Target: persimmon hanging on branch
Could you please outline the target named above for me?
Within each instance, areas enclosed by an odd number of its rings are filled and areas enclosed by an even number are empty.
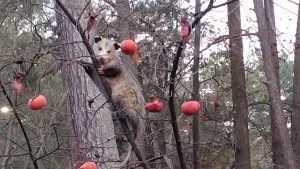
[[[199,111],[200,107],[200,103],[194,100],[190,100],[185,102],[181,105],[181,111],[186,115],[193,115],[197,112]]]
[[[15,74],[12,81],[11,86],[12,90],[18,95],[21,96],[23,91],[23,86],[22,86],[20,74],[18,72],[16,73]]]
[[[84,31],[85,35],[87,32],[87,36],[88,40],[90,38],[89,35],[90,32],[94,26],[95,22],[96,19],[99,14],[100,13],[95,12],[91,10],[88,14],[88,16],[89,20],[88,20],[86,29]]]
[[[97,169],[97,165],[93,162],[86,162],[78,169]]]
[[[38,95],[33,97],[28,100],[28,107],[32,110],[38,110],[42,108],[46,105],[46,100],[45,96],[44,96],[40,94]]]
[[[125,54],[130,56],[130,61],[133,66],[137,67],[139,65],[140,57],[141,59],[141,54],[137,45],[133,40],[129,39],[126,39],[122,41],[120,45],[121,51]]]
[[[191,34],[191,27],[186,17],[182,17],[180,21],[181,31],[180,30],[179,35],[181,39],[183,42],[184,43],[188,43],[190,32]]]
[[[137,51],[137,45],[134,41],[130,39],[125,39],[127,40],[123,40],[121,43],[121,51],[125,54],[132,54]]]
[[[149,101],[144,105],[146,106],[144,106],[147,111],[152,112],[160,112],[163,108],[163,104],[157,97],[153,96],[152,95],[149,99]]]

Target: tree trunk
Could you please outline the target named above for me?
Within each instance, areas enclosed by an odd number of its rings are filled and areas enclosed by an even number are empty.
[[[293,149],[296,157],[296,161],[299,166],[300,162],[300,114],[300,66],[300,6],[298,6],[298,17],[296,35],[295,47],[294,66],[293,90],[293,94],[292,103],[293,112],[291,116],[291,134]]]
[[[73,126],[73,137],[70,142],[72,163],[79,160],[84,161],[88,160],[98,162],[117,160],[119,159],[116,142],[114,138],[115,137],[111,111],[106,108],[100,108],[106,101],[105,97],[101,95],[99,90],[88,76],[80,65],[74,63],[72,64],[64,65],[62,68],[63,86],[67,93],[67,110],[70,115]],[[68,20],[66,16],[62,16],[63,13],[59,7],[60,13],[57,13],[57,17],[59,41],[60,45],[82,40],[77,31],[76,27]],[[61,49],[62,55],[60,56],[68,59],[72,59],[88,55],[86,48],[81,43],[73,43],[75,44],[64,45]],[[75,18],[78,18],[86,4],[75,0],[63,0],[62,2]],[[98,163],[99,168],[107,168],[106,163]],[[91,100],[94,99],[94,102],[91,107],[87,103]],[[87,16],[85,12],[82,17]]]
[[[193,99],[200,101],[200,97],[199,90],[200,86],[199,77],[199,66],[200,46],[200,32],[201,26],[199,23],[199,25],[195,27],[194,47],[194,61],[192,70],[193,74]],[[194,169],[200,169],[201,166],[200,161],[201,163],[200,150],[200,145],[199,140],[200,142],[199,120],[200,116],[199,111],[194,115],[193,120],[193,146],[193,157]],[[201,0],[195,0],[195,4],[196,4],[195,8],[195,12],[196,12],[200,11],[201,7]]]
[[[239,169],[251,169],[250,156],[249,136],[248,123],[248,107],[246,91],[245,71],[243,57],[243,46],[241,34],[240,6],[240,1],[235,1],[235,2],[228,4],[228,23],[230,40],[229,43],[229,49],[231,65],[231,78],[232,96],[234,115],[234,126],[236,142],[235,153],[235,167]]]
[[[278,70],[278,58],[276,40],[274,15],[273,2],[266,0],[264,4],[261,0],[254,0],[254,7],[257,18],[258,26],[258,34],[261,45],[262,54],[264,63],[264,67],[267,81],[266,83],[268,91],[270,104],[271,104],[270,109],[271,131],[272,135],[272,151],[273,155],[272,157],[275,169],[283,167],[284,168],[292,169],[296,168],[295,163],[291,142],[284,115],[282,102],[280,98],[280,90]],[[265,9],[263,8],[265,5]]]

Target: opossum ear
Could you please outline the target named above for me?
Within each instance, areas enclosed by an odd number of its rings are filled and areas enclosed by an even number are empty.
[[[99,36],[95,36],[95,40],[94,38],[95,42],[96,43],[97,43],[102,40],[102,37]]]
[[[120,48],[120,44],[118,43],[114,43],[115,50],[118,50]]]

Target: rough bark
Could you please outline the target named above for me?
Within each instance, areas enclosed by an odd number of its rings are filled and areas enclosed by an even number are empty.
[[[72,138],[70,143],[71,149],[71,154],[72,162],[80,160],[84,161],[87,160],[91,160],[97,162],[110,161],[119,159],[116,142],[114,138],[114,128],[110,109],[100,108],[106,101],[105,97],[101,96],[98,88],[96,87],[80,65],[75,63],[73,64],[64,65],[62,68],[63,86],[67,93],[67,109],[72,121],[74,138]],[[66,16],[62,16],[63,12],[58,7],[57,19],[58,27],[59,43],[63,44],[82,40],[77,31],[75,26],[68,20]],[[75,43],[70,45],[66,45],[61,48],[62,56],[68,59],[72,59],[88,55],[86,48],[81,44]],[[74,0],[62,1],[62,2],[71,12],[75,18],[78,18],[80,13],[82,12],[86,4],[82,2],[80,3]],[[102,168],[107,168],[106,163],[98,163],[98,166]],[[94,99],[94,103],[92,103],[92,107],[89,108],[88,101]],[[85,12],[83,15],[87,16]]]
[[[227,5],[228,9],[228,16],[229,38],[229,50],[231,66],[231,78],[232,96],[234,115],[234,128],[236,141],[235,154],[235,167],[241,169],[251,169],[250,156],[249,136],[248,123],[248,107],[246,91],[245,70],[243,58],[243,46],[241,34],[240,6],[240,1],[236,1]]]
[[[293,148],[297,162],[298,167],[300,163],[300,113],[300,14],[300,5],[298,8],[298,17],[296,35],[295,47],[294,66],[293,90],[292,105],[292,109],[293,111],[291,117],[291,135]]]
[[[200,24],[196,26],[195,27],[194,47],[194,61],[192,70],[193,74],[193,99],[200,101],[200,97],[199,90],[200,86],[199,77],[199,63],[200,57],[199,59],[200,53],[200,32],[201,26]],[[199,141],[200,141],[199,121],[200,115],[199,116],[199,111],[194,115],[193,119],[193,123],[192,127],[193,131],[193,157],[194,169],[200,169],[201,164],[200,147]],[[196,4],[195,8],[195,12],[196,12],[200,11],[201,7],[201,0],[195,0],[195,4]]]
[[[257,17],[258,27],[258,34],[261,46],[265,72],[266,78],[266,84],[268,91],[270,104],[271,135],[272,133],[272,151],[273,155],[272,158],[274,165],[274,169],[281,168],[287,168],[292,169],[296,168],[295,163],[295,158],[294,156],[290,138],[285,119],[282,102],[280,98],[280,90],[278,70],[278,56],[276,42],[275,25],[273,3],[267,0],[263,2],[260,0],[254,0],[254,9]]]

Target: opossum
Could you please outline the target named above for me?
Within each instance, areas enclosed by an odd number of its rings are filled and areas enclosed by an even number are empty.
[[[99,67],[98,73],[104,75],[111,90],[111,100],[117,112],[117,116],[120,118],[124,118],[128,121],[127,123],[129,127],[132,131],[136,139],[137,134],[137,130],[139,126],[139,112],[141,108],[140,105],[141,105],[138,96],[138,89],[134,83],[134,81],[131,81],[128,76],[130,74],[123,71],[126,71],[121,67],[123,66],[119,59],[119,55],[117,50],[121,47],[119,44],[111,40],[105,38],[97,37],[95,39],[95,44],[93,47],[96,56],[99,56],[98,60],[103,58],[104,64]]]
[[[94,52],[99,63],[101,63],[100,60],[102,59],[104,65],[99,65],[98,73],[104,76],[111,90],[111,101],[116,112],[117,117],[125,119],[129,129],[130,129],[134,137],[136,139],[139,131],[144,131],[143,126],[141,119],[145,117],[143,108],[144,104],[144,99],[141,93],[141,91],[134,77],[130,77],[131,75],[126,69],[119,55],[118,49],[120,48],[120,44],[114,41],[104,38],[96,36],[95,39],[95,43],[93,47]],[[110,166],[113,168],[119,168],[125,165],[129,159],[132,151],[131,145],[129,145],[129,150],[127,155],[123,162],[115,166]],[[80,61],[82,65],[92,65],[91,59],[82,61]],[[135,59],[134,63],[138,64]],[[91,79],[93,77],[90,75]],[[129,58],[132,59],[132,57]]]

